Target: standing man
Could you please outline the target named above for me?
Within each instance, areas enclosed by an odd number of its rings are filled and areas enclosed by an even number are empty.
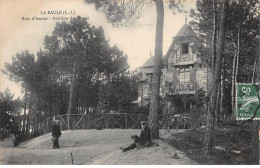
[[[59,124],[59,120],[55,120],[54,123],[52,130],[52,137],[53,145],[53,149],[58,149],[60,147],[59,144],[59,138],[62,134],[61,133]]]

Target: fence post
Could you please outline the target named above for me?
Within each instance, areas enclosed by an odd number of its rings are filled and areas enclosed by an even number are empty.
[[[87,128],[85,129],[89,129],[90,128],[89,121],[89,116],[90,118],[89,114],[90,115],[88,110],[87,115]]]
[[[125,129],[127,129],[128,128],[127,115],[126,113],[125,115]]]
[[[47,125],[46,121],[47,123],[46,119],[44,123],[45,133],[43,134],[47,133]]]
[[[38,123],[38,132],[41,136],[41,123]]]
[[[106,116],[106,127],[109,128],[109,119],[108,114],[106,114],[107,118]]]
[[[49,131],[49,123],[47,118],[46,124],[47,134]]]
[[[43,134],[47,133],[46,132],[46,127],[45,129],[46,125],[45,127],[45,121],[43,121]]]
[[[43,123],[40,123],[40,127],[41,133],[42,135],[44,131],[43,127]]]
[[[34,133],[34,126],[31,126],[31,135],[30,135],[31,137],[31,139]]]
[[[67,114],[67,130],[71,129],[70,128],[70,120],[69,122],[70,118],[70,114]]]
[[[62,125],[63,121],[61,120],[60,119],[61,123],[60,121],[61,126],[60,127],[62,132],[63,128],[63,123]]]
[[[83,120],[83,124],[82,129],[85,129],[85,125],[86,121],[85,116],[84,117],[82,120]]]

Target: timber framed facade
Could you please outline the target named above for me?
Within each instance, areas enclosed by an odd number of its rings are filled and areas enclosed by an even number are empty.
[[[169,114],[176,114],[190,111],[189,110],[191,105],[189,102],[180,102],[184,107],[180,109],[174,105],[173,100],[175,96],[182,95],[193,96],[199,89],[204,90],[207,94],[208,86],[208,66],[203,66],[201,60],[197,57],[196,52],[195,46],[196,40],[197,35],[190,25],[184,24],[177,34],[173,39],[172,43],[163,59],[162,64],[162,69],[160,91],[161,100],[167,100],[164,104],[166,110],[165,112]],[[139,94],[138,98],[140,106],[145,106],[149,104],[150,93],[151,83],[153,71],[154,57],[151,56],[139,69],[139,70],[143,75],[139,82],[139,86],[138,90]]]

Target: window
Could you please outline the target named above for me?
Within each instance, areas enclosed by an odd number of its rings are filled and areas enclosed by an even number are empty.
[[[188,54],[188,43],[183,43],[181,46],[182,55],[183,54]]]
[[[184,68],[180,70],[179,75],[179,79],[180,83],[190,82],[190,70],[188,68]]]

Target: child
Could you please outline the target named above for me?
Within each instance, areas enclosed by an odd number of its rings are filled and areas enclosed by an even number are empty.
[[[55,120],[54,123],[52,130],[52,135],[53,145],[53,149],[58,149],[60,147],[59,144],[59,138],[62,134],[61,133],[59,124],[59,120]]]

